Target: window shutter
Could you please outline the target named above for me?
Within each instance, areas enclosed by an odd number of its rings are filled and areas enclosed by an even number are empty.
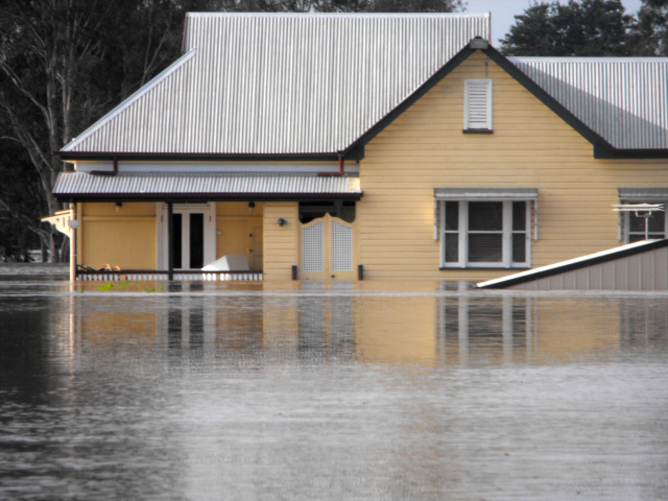
[[[486,79],[475,79],[473,80],[466,80],[465,85],[465,130],[492,130],[492,80]]]

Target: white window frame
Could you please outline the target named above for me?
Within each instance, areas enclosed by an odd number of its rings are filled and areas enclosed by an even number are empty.
[[[462,200],[445,200],[439,201],[440,205],[441,264],[442,269],[493,268],[531,268],[532,232],[532,200],[489,199],[489,200],[464,199]],[[501,202],[503,211],[502,224],[502,260],[498,262],[468,262],[469,238],[469,202]],[[457,233],[459,237],[458,244],[458,262],[446,262],[446,249],[447,235],[445,227],[446,219],[446,202],[458,203],[459,215]],[[526,262],[512,262],[512,239],[513,233],[525,233],[525,248]],[[514,202],[521,202],[526,204],[525,217],[525,231],[514,231],[512,227],[512,208]]]
[[[493,129],[493,80],[489,79],[466,79],[465,84],[464,127],[464,131],[487,131],[491,132]],[[473,106],[484,107],[484,119],[474,119],[473,114]],[[485,92],[483,98],[481,92]],[[481,89],[482,85],[487,88]]]

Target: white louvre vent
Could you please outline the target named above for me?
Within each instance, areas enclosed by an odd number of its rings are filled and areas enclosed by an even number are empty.
[[[303,247],[302,251],[303,259],[303,271],[307,273],[316,272],[324,272],[324,261],[323,257],[324,243],[324,224],[320,222],[312,226],[303,229]]]
[[[465,122],[464,126],[465,130],[492,130],[492,80],[486,79],[471,79],[465,81]]]
[[[334,221],[332,223],[332,271],[337,272],[348,272],[353,271],[353,229]]]

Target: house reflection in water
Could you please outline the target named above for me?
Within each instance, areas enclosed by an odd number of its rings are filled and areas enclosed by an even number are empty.
[[[424,366],[563,362],[595,356],[617,350],[665,343],[668,315],[664,297],[574,297],[520,293],[487,293],[450,285],[413,284],[411,293],[387,290],[388,284],[296,282],[282,288],[266,283],[229,285],[223,290],[219,284],[174,284],[168,294],[135,295],[111,294],[102,297],[83,294],[72,296],[71,338],[75,354],[91,354],[109,350],[115,353],[166,350],[171,359],[186,355],[196,358],[275,360],[292,360],[299,363],[329,360]]]

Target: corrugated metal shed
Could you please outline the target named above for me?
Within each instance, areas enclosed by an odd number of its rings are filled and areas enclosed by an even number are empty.
[[[232,199],[236,196],[257,196],[259,201],[262,195],[273,198],[278,195],[298,196],[303,195],[325,195],[332,197],[360,198],[362,194],[358,177],[276,174],[238,174],[204,173],[120,173],[114,176],[89,174],[84,172],[66,172],[59,175],[53,192],[57,197],[64,198],[96,197],[113,196],[119,199],[126,198],[163,198],[169,196],[189,196],[204,197],[211,200],[221,197]]]
[[[579,119],[613,146],[619,149],[668,149],[668,58],[560,58],[514,57],[509,58],[518,68]]]
[[[303,14],[191,13],[187,16],[185,55],[164,72],[64,148],[68,152],[134,152],[262,154],[300,153],[333,153],[345,149],[414,91],[476,36],[491,37],[490,14]]]
[[[663,240],[647,240],[633,243],[574,259],[565,261],[477,284],[477,288],[530,290],[537,291],[562,290],[606,290],[629,291],[668,291],[668,239]]]

